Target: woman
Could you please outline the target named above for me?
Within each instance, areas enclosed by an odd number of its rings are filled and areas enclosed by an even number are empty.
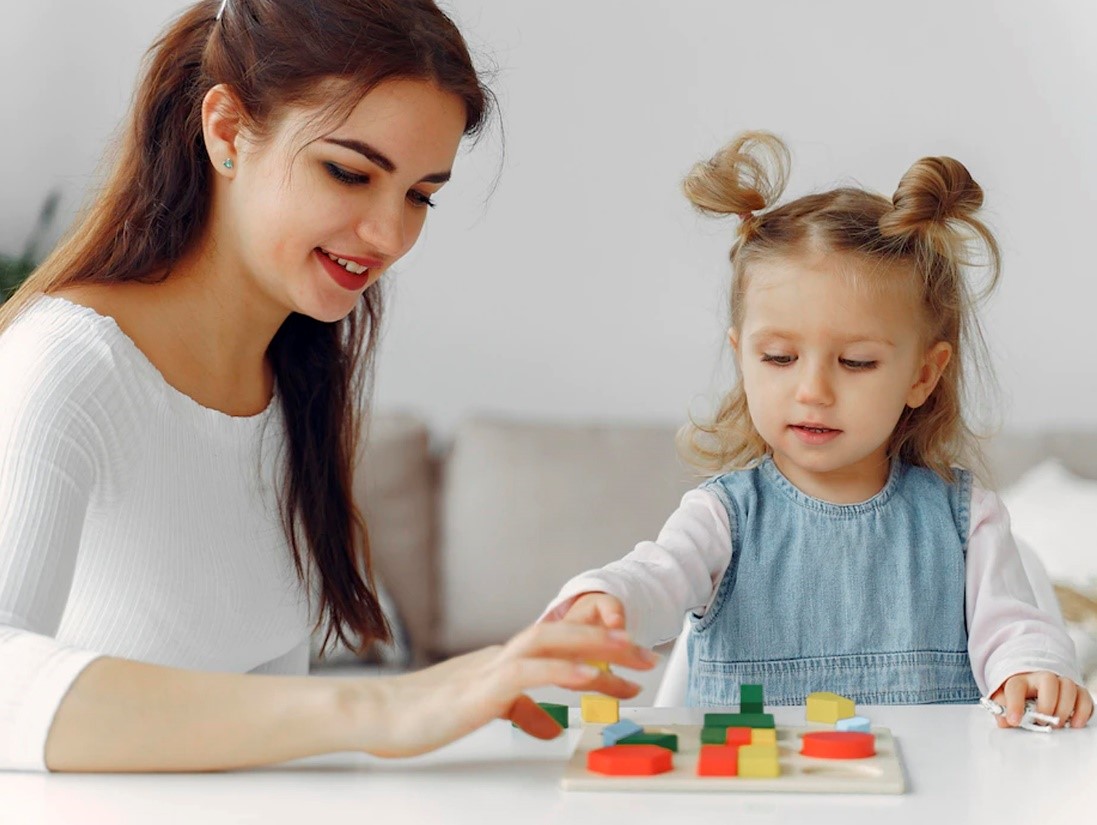
[[[0,311],[0,668],[0,767],[61,770],[207,770],[249,766],[342,749],[396,756],[429,751],[500,716],[543,738],[560,730],[523,692],[543,683],[630,697],[638,687],[584,663],[599,659],[634,668],[651,667],[651,656],[619,633],[558,624],[533,627],[506,643],[405,676],[355,680],[304,678],[309,632],[319,621],[330,639],[386,640],[390,634],[370,583],[368,535],[350,495],[360,393],[368,383],[381,313],[380,278],[415,242],[436,193],[446,184],[462,136],[478,131],[490,104],[455,25],[428,0],[205,0],[186,10],[154,46],[111,177],[79,226]]]

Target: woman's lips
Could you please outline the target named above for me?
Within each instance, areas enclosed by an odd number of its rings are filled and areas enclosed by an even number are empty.
[[[349,291],[359,291],[365,287],[370,277],[370,269],[359,275],[352,273],[333,260],[322,250],[318,248],[313,253],[326,273],[340,286]]]

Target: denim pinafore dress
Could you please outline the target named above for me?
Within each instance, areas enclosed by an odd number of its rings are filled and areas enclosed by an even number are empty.
[[[688,636],[689,676],[686,704],[693,706],[730,706],[738,704],[740,684],[762,684],[767,705],[803,705],[809,692],[832,691],[864,704],[968,703],[980,697],[968,657],[965,612],[965,569],[971,490],[971,474],[960,469],[951,485],[930,470],[894,461],[884,488],[867,502],[835,505],[806,495],[782,476],[770,457],[755,467],[718,476],[701,485],[717,495],[729,513],[732,559],[708,612],[695,621]]]

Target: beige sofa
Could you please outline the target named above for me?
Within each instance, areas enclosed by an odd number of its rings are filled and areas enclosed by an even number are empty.
[[[590,424],[473,418],[461,424],[445,445],[435,444],[424,422],[410,415],[383,414],[374,417],[356,492],[365,509],[373,543],[376,572],[390,595],[406,637],[404,645],[375,652],[395,667],[413,666],[503,640],[532,621],[565,580],[579,572],[620,557],[640,539],[653,538],[684,492],[700,480],[676,455],[673,425]],[[1048,456],[1056,456],[1080,476],[1097,480],[1097,432],[999,436],[988,445],[988,461],[1001,490]],[[648,688],[637,701],[650,701],[659,674],[647,677]],[[328,664],[347,661],[337,654],[329,657]]]

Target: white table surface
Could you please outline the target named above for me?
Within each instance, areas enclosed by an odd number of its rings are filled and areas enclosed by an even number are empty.
[[[814,825],[880,825],[977,823],[1043,825],[1053,822],[1097,822],[1097,727],[1043,734],[997,729],[988,713],[975,706],[859,707],[876,725],[890,728],[897,741],[907,778],[908,792],[898,796],[755,793],[625,793],[562,791],[559,780],[579,734],[575,727],[554,742],[535,741],[499,721],[436,753],[410,760],[382,760],[358,754],[336,754],[263,769],[219,774],[126,775],[0,774],[0,823],[67,825],[90,823],[249,823],[311,825],[334,823],[448,823],[555,823],[605,825],[643,823],[810,823]],[[670,708],[625,708],[621,714],[642,724],[701,723],[701,711]],[[804,708],[772,708],[778,725],[802,725]]]

